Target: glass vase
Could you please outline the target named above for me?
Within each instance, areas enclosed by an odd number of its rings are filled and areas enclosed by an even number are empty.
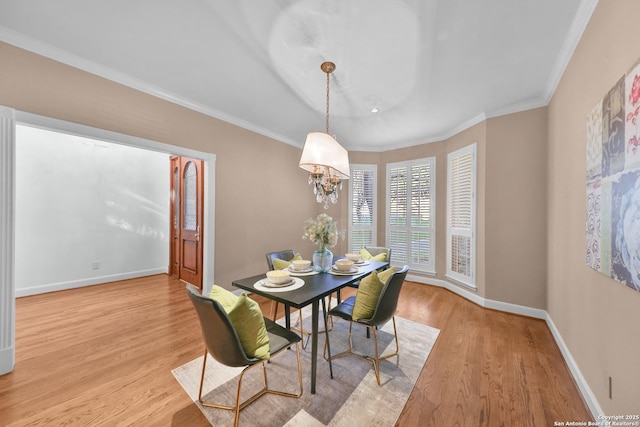
[[[312,260],[314,270],[319,272],[324,273],[328,272],[331,268],[333,261],[333,254],[329,249],[325,248],[321,248],[314,251]]]

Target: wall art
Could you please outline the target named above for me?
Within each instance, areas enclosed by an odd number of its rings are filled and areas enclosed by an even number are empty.
[[[586,262],[588,266],[609,276],[636,291],[640,291],[640,136],[639,132],[640,118],[640,61],[638,61],[609,91],[587,116],[586,143]]]

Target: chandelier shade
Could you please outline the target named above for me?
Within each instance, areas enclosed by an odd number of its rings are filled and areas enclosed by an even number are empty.
[[[331,176],[336,176],[340,179],[348,179],[350,176],[350,169],[347,149],[346,151],[332,136],[325,132],[312,132],[307,135],[299,165],[303,169],[311,173],[318,173],[322,167],[327,167]]]

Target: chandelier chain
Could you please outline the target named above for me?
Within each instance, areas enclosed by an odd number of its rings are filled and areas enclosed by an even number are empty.
[[[329,106],[330,100],[329,96],[330,92],[330,71],[326,71],[326,88],[327,86],[326,95],[326,132],[329,133]]]

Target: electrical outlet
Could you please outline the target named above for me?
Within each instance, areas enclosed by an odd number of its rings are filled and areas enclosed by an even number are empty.
[[[99,261],[96,261],[92,263],[92,266],[93,270],[97,270],[101,268],[101,265]]]

